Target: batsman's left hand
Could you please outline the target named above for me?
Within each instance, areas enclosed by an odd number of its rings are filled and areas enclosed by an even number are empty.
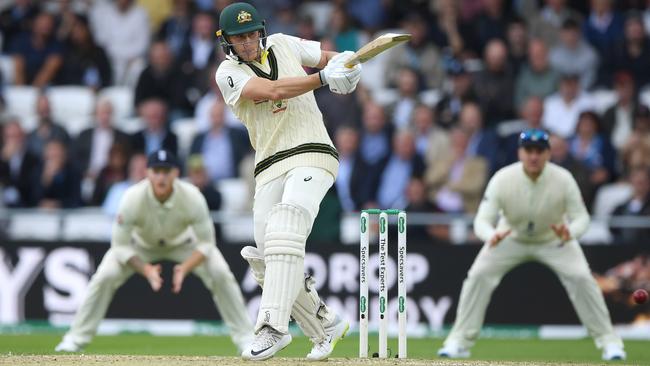
[[[567,226],[565,224],[561,224],[557,225],[553,224],[552,223],[551,228],[560,239],[561,239],[563,243],[568,241],[571,239],[571,235],[569,230]]]
[[[183,266],[179,264],[180,265],[175,265],[173,271],[172,292],[176,294],[180,293],[182,286],[182,285],[187,274],[186,270]]]

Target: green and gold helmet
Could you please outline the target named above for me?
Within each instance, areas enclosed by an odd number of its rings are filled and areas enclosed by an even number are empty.
[[[227,36],[236,35],[256,31],[260,31],[260,46],[263,50],[266,45],[266,38],[265,21],[261,17],[257,10],[250,4],[242,2],[238,2],[227,6],[222,11],[219,18],[219,29],[216,33],[220,40],[221,45],[226,55],[231,59],[239,60]]]

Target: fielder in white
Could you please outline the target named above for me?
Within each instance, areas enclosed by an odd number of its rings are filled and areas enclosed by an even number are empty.
[[[438,356],[454,358],[470,357],[469,350],[477,338],[483,323],[486,309],[493,291],[506,273],[519,264],[534,260],[546,265],[557,274],[568,293],[579,318],[594,339],[597,347],[603,350],[602,358],[606,360],[626,359],[622,341],[614,332],[602,293],[595,281],[577,239],[587,230],[589,217],[577,184],[570,172],[550,162],[549,137],[544,130],[530,129],[520,133],[518,154],[519,161],[498,171],[489,182],[474,222],[475,233],[485,243],[470,269],[462,287],[455,323],[443,346],[438,352]]]
[[[249,263],[254,276],[263,289],[259,313],[255,326],[256,339],[242,354],[243,359],[262,360],[271,357],[292,342],[287,326],[291,315],[314,345],[307,358],[311,360],[323,360],[331,354],[337,341],[345,335],[349,327],[347,322],[339,317],[321,301],[311,279],[303,276],[305,245],[322,199],[335,180],[338,168],[338,155],[327,133],[312,91],[328,83],[331,91],[342,94],[353,92],[360,78],[361,65],[346,69],[342,64],[352,52],[338,54],[321,50],[319,43],[281,34],[266,36],[264,22],[254,7],[245,3],[233,3],[220,13],[220,41],[228,59],[220,64],[215,77],[225,101],[247,128],[252,146],[256,150],[255,165],[256,188],[253,206],[255,247],[245,247],[241,254]],[[303,66],[323,69],[318,73],[307,75]]]
[[[112,234],[111,247],[104,256],[96,272],[92,277],[84,299],[69,330],[55,350],[59,352],[77,352],[90,343],[117,289],[135,272],[146,278],[154,292],[159,291],[162,285],[161,266],[152,262],[167,260],[178,262],[173,271],[172,292],[179,294],[186,275],[192,272],[198,276],[213,295],[213,299],[225,323],[230,330],[232,340],[241,351],[253,340],[253,329],[240,288],[227,263],[216,246],[214,228],[205,199],[195,186],[177,179],[179,171],[175,157],[169,151],[159,150],[148,156],[147,178],[127,189],[121,201]]]

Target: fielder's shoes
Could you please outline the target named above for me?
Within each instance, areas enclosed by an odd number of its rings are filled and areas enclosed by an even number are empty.
[[[458,343],[454,342],[446,342],[444,346],[440,349],[439,349],[437,353],[439,357],[444,358],[451,358],[455,359],[460,358],[466,358],[470,357],[470,352],[468,348],[461,347]]]
[[[308,361],[319,361],[327,359],[330,356],[339,340],[345,337],[346,334],[349,329],[349,323],[338,316],[330,326],[325,327],[326,339],[318,343],[315,343],[309,354],[306,357]]]
[[[258,333],[252,343],[241,355],[242,358],[246,360],[252,360],[259,361],[268,359],[274,356],[278,352],[286,347],[291,342],[292,338],[290,334],[283,334],[269,326],[264,326]]]
[[[62,341],[55,347],[55,352],[78,352],[82,351],[83,347],[83,346],[66,337],[64,337]]]
[[[602,359],[606,361],[622,360],[626,360],[626,353],[621,345],[615,344],[609,344],[604,346],[602,355]]]

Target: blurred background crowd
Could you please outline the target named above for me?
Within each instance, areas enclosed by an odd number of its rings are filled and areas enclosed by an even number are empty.
[[[365,64],[360,87],[350,96],[333,95],[326,87],[314,91],[329,132],[339,152],[341,165],[338,179],[321,207],[322,220],[336,222],[343,213],[371,207],[404,209],[408,212],[474,214],[488,179],[498,169],[517,160],[517,134],[526,127],[541,127],[552,133],[552,161],[571,170],[579,184],[588,208],[596,215],[650,216],[650,0],[353,0],[345,1],[251,0],[264,16],[269,34],[280,32],[319,41],[323,50],[355,50],[383,31],[409,32],[412,41]],[[0,137],[0,208],[71,208],[100,205],[109,214],[114,213],[124,188],[146,176],[146,154],[161,147],[174,151],[183,160],[183,175],[202,189],[212,210],[219,210],[233,192],[220,190],[234,182],[247,188],[237,191],[251,194],[253,159],[245,128],[224,104],[213,77],[224,56],[215,36],[220,12],[231,0],[0,0],[2,133]],[[449,225],[427,225],[410,230],[409,237],[449,239]],[[650,229],[614,229],[618,243],[638,241],[650,234]]]

